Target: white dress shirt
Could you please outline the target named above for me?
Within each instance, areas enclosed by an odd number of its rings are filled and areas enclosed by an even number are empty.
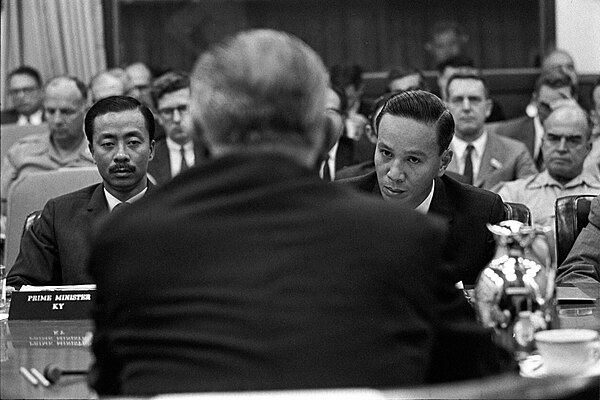
[[[432,183],[432,187],[430,192],[429,194],[423,201],[420,205],[415,208],[415,212],[416,211],[422,214],[427,214],[429,210],[432,200],[435,188],[435,179]]]
[[[319,172],[320,177],[323,179],[324,175],[324,165],[326,161],[328,164],[329,169],[332,182],[335,178],[336,153],[338,148],[338,143],[340,142],[336,142],[334,146],[332,147],[328,153],[328,160],[322,162]]]
[[[533,118],[535,135],[534,142],[534,150],[533,159],[536,160],[541,150],[543,135],[544,137],[544,129],[542,124],[538,116],[537,116]]]
[[[43,122],[43,111],[40,109],[28,117],[24,115],[20,115],[18,119],[16,124],[20,126],[29,125],[41,125]]]
[[[181,164],[182,160],[181,153],[181,145],[175,142],[171,139],[167,137],[166,142],[167,146],[169,150],[169,155],[171,171],[171,176],[173,177],[180,173]],[[188,167],[192,167],[195,161],[194,148],[194,144],[192,139],[183,145],[186,163],[187,163]]]
[[[107,201],[109,212],[112,212],[115,207],[122,202],[111,194],[104,187],[104,194]],[[131,204],[142,198],[145,194],[148,188],[146,187],[145,189],[138,194],[124,201]]]
[[[452,140],[451,147],[456,158],[458,169],[462,175],[464,172],[466,157],[466,149],[469,144],[473,145],[474,148],[471,154],[473,169],[473,182],[475,182],[477,178],[481,164],[483,154],[485,150],[488,134],[484,131],[480,137],[471,142],[467,142],[459,138],[455,135]]]

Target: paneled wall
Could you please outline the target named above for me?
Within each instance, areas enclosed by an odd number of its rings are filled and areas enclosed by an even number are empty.
[[[198,54],[213,42],[240,29],[263,27],[285,30],[302,38],[318,52],[328,66],[338,63],[358,63],[368,71],[383,71],[394,65],[409,64],[426,69],[433,67],[424,47],[430,25],[441,19],[452,19],[461,23],[470,35],[467,52],[481,68],[509,68],[533,66],[539,53],[540,41],[540,1],[536,0],[222,0],[170,1],[142,0],[107,0],[108,7],[114,9],[117,18],[112,18],[118,33],[113,48],[113,63],[124,64],[141,59],[159,70],[170,68],[189,70]],[[553,1],[546,1],[542,14],[551,16],[553,12]],[[549,19],[542,18],[545,28]]]

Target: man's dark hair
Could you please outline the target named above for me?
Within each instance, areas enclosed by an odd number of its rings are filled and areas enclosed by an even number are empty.
[[[359,65],[355,64],[351,65],[335,65],[331,68],[330,75],[331,85],[339,87],[344,88],[349,85],[353,85],[356,89],[362,84],[363,80],[362,78],[363,70]]]
[[[346,91],[341,88],[336,86],[330,85],[331,90],[333,90],[336,94],[340,100],[340,111],[345,114],[348,106],[348,102],[347,97],[345,92]]]
[[[155,107],[158,107],[159,100],[166,94],[190,87],[190,79],[187,73],[180,71],[170,71],[160,76],[152,82],[151,89],[151,94]]]
[[[462,73],[456,73],[451,76],[448,80],[446,84],[445,91],[446,95],[449,96],[448,87],[449,89],[451,83],[455,80],[463,79],[464,80],[474,80],[479,81],[483,84],[485,97],[490,98],[489,90],[486,79],[482,75],[478,74]]]
[[[440,34],[450,31],[454,32],[458,36],[465,35],[466,31],[464,27],[456,21],[450,20],[441,20],[443,21],[438,21],[433,24],[430,30],[429,34],[431,39]]]
[[[13,70],[8,74],[8,78],[9,80],[15,75],[27,75],[33,78],[36,82],[38,87],[42,87],[42,81],[40,73],[35,69],[32,67],[25,65],[23,65]]]
[[[382,117],[386,114],[398,117],[409,118],[428,125],[434,126],[436,130],[440,156],[447,149],[453,137],[454,131],[454,121],[452,116],[440,98],[430,92],[419,90],[417,91],[406,91],[394,95],[387,100],[382,110],[376,120],[376,125],[378,129]]]
[[[569,86],[571,91],[571,95],[575,96],[577,89],[571,77],[560,68],[551,68],[542,72],[536,81],[535,88],[535,93],[539,93],[540,88],[543,86],[547,86],[551,88],[556,89],[563,87]]]
[[[154,117],[150,109],[134,98],[129,96],[111,96],[100,100],[91,107],[85,115],[84,128],[87,139],[91,146],[93,142],[94,126],[94,122],[97,117],[112,112],[120,112],[132,110],[132,111],[139,110],[143,116],[145,121],[145,125],[148,132],[150,141],[154,140],[155,126]]]
[[[439,63],[436,68],[441,75],[447,67],[459,68],[464,67],[475,68],[475,64],[472,58],[464,55],[457,55],[449,58]]]
[[[598,78],[594,83],[591,89],[590,94],[590,104],[592,108],[595,108],[597,105],[594,98],[594,92],[596,88],[600,86],[600,78]]]
[[[390,70],[387,77],[386,84],[386,91],[390,92],[389,91],[389,85],[393,80],[404,78],[404,77],[417,74],[420,80],[418,89],[423,90],[428,90],[423,73],[419,70],[413,67],[407,66],[402,66],[400,67],[395,67]]]

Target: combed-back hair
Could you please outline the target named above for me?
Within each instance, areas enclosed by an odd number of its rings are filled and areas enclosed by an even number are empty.
[[[35,68],[25,65],[23,65],[11,71],[8,75],[8,79],[12,78],[15,75],[27,75],[34,79],[36,82],[38,87],[42,87],[42,81],[40,73]]]
[[[307,45],[295,36],[272,30],[263,29],[242,32],[221,44],[217,45],[200,57],[192,74],[192,111],[194,119],[204,130],[207,141],[214,144],[236,146],[292,143],[313,148],[321,147],[324,138],[323,129],[325,121],[325,97],[328,80],[327,72],[319,56]]]
[[[151,87],[151,93],[155,108],[158,107],[159,100],[166,94],[190,87],[190,81],[189,74],[182,71],[169,71],[160,76],[153,81]]]
[[[456,73],[451,75],[449,79],[447,80],[445,90],[446,95],[449,96],[448,88],[449,88],[451,83],[455,80],[473,80],[480,81],[484,88],[484,94],[486,98],[490,98],[490,93],[486,79],[479,73]]]
[[[453,137],[454,131],[454,121],[450,112],[439,97],[427,91],[418,90],[416,91],[405,91],[394,95],[387,100],[382,110],[377,117],[376,122],[377,129],[379,127],[382,117],[387,114],[398,117],[408,118],[435,127],[438,141],[440,155],[448,148]]]
[[[111,96],[100,100],[93,105],[88,111],[85,116],[84,125],[84,130],[89,144],[93,144],[94,124],[96,118],[107,113],[127,111],[132,110],[132,111],[139,110],[143,116],[145,121],[145,125],[148,132],[150,141],[154,140],[155,126],[154,118],[150,109],[134,98],[129,96]]]
[[[415,68],[411,66],[398,66],[391,69],[388,73],[386,80],[386,92],[390,92],[389,86],[394,80],[403,78],[415,74],[419,76],[419,85],[418,89],[423,90],[428,90],[424,76],[421,70]]]

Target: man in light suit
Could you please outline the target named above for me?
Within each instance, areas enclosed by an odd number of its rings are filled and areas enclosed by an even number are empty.
[[[375,171],[362,176],[336,181],[342,185],[347,185],[397,204],[402,204],[421,212],[441,217],[446,221],[450,233],[445,255],[452,264],[456,280],[470,285],[474,284],[479,273],[493,256],[495,249],[494,239],[486,227],[487,223],[496,224],[505,219],[504,206],[499,196],[484,190],[460,183],[446,174],[446,168],[452,157],[452,151],[448,148],[453,136],[454,125],[452,117],[441,100],[434,95],[424,91],[412,91],[394,95],[388,100],[376,119],[377,145],[374,159]]]
[[[93,347],[95,359],[89,382],[99,394],[152,395],[159,393],[393,386],[463,378],[502,370],[488,332],[464,315],[469,309],[440,264],[441,225],[413,211],[376,201],[320,179],[317,170],[326,137],[325,99],[328,73],[318,55],[302,41],[281,31],[259,30],[242,32],[204,53],[196,64],[192,86],[192,115],[204,134],[214,158],[175,177],[125,215],[110,218],[96,235],[89,268],[98,286]],[[460,311],[448,312],[448,306],[462,300]]]
[[[91,229],[116,207],[122,207],[121,203],[131,204],[142,198],[151,187],[146,176],[147,165],[153,154],[154,119],[150,110],[132,97],[114,96],[99,101],[87,113],[85,119],[85,130],[90,150],[102,178],[102,182],[50,200],[46,204],[40,216],[23,235],[19,254],[8,275],[7,284],[18,289],[23,285],[59,285],[93,283],[86,268],[91,244]]]
[[[455,135],[452,141],[451,146],[454,156],[448,167],[449,171],[465,175],[473,186],[490,189],[500,182],[510,181],[534,174],[538,171],[524,144],[489,132],[485,128],[485,120],[491,110],[491,103],[485,81],[481,76],[473,74],[455,74],[448,80],[446,105],[454,117],[455,125]]]
[[[531,105],[527,108],[527,115],[502,122],[490,124],[486,127],[487,131],[498,135],[514,139],[519,141],[525,144],[530,154],[535,161],[536,167],[540,172],[544,168],[543,155],[541,151],[542,143],[542,139],[544,135],[543,123],[553,109],[555,109],[563,100],[573,99],[575,92],[575,86],[569,74],[560,68],[553,68],[555,69],[544,70],[536,81]]]
[[[166,136],[165,140],[158,141],[156,145],[155,156],[148,168],[148,172],[158,185],[162,185],[176,175],[205,160],[208,156],[208,152],[202,141],[201,135],[194,135],[189,109],[190,89],[190,83],[189,76],[182,72],[168,72],[158,78],[153,82],[151,92],[158,115],[158,120],[165,132]]]

